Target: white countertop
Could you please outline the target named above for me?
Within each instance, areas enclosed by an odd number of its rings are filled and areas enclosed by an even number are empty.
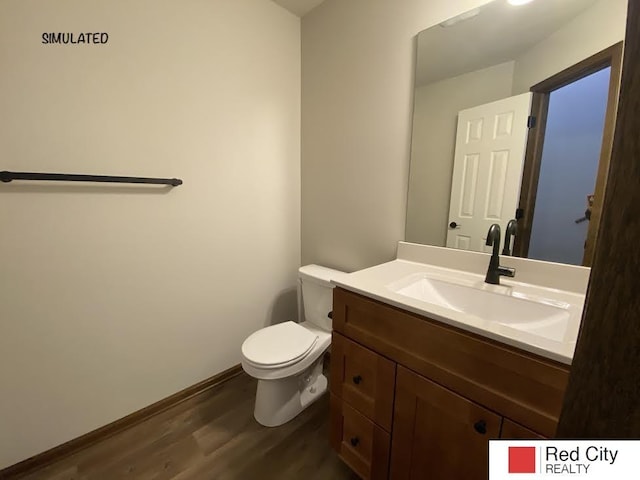
[[[497,341],[559,362],[570,365],[572,360],[580,324],[585,295],[581,293],[525,283],[501,277],[501,285],[489,285],[484,282],[484,276],[476,273],[400,259],[389,262],[332,279],[333,284],[354,292],[435,320]],[[477,316],[470,312],[460,311],[399,293],[402,285],[422,276],[502,296],[507,296],[561,308],[565,319],[560,331],[554,331],[546,337],[538,334],[520,330]]]

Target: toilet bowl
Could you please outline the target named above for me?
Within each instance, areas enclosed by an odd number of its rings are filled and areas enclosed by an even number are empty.
[[[300,323],[288,321],[261,329],[250,335],[242,344],[242,366],[245,372],[258,380],[254,417],[260,424],[271,427],[282,425],[292,419],[326,392],[328,381],[323,372],[323,363],[324,355],[331,343],[332,319],[331,321],[333,285],[329,281],[344,273],[316,265],[307,265],[299,269],[298,281],[300,317],[305,319]]]

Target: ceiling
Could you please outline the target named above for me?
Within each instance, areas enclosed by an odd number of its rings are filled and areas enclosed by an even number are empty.
[[[421,32],[418,37],[418,53],[416,77],[416,86],[419,86],[513,60],[551,34],[559,29],[566,23],[594,4],[598,0],[538,0],[523,6],[515,7],[502,0],[496,0],[479,8],[479,14],[475,16],[445,28],[437,25]]]
[[[316,7],[325,0],[272,0],[299,17],[303,17],[307,13]]]

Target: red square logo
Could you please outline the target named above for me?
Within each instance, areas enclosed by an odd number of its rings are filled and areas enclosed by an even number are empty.
[[[508,473],[536,473],[536,447],[508,447]]]

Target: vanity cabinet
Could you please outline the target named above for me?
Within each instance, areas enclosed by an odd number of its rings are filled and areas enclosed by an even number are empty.
[[[330,437],[332,446],[349,466],[364,479],[461,479],[487,479],[488,440],[492,438],[546,438],[554,435],[568,378],[568,367],[552,361],[337,287],[334,291],[333,336],[330,381],[331,401]]]

